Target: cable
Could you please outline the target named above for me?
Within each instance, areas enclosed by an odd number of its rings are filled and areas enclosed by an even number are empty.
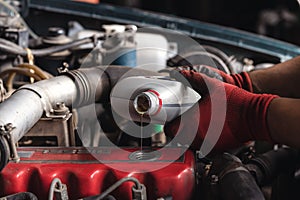
[[[90,196],[92,197],[88,197],[81,199],[77,199],[80,200],[99,200],[99,197],[97,196]],[[115,196],[110,195],[106,196],[103,200],[116,200],[116,198],[114,197]]]
[[[108,196],[108,195],[122,184],[125,182],[130,181],[135,183],[135,187],[138,189],[142,188],[142,186],[140,182],[135,178],[131,177],[127,177],[125,178],[124,178],[118,181],[101,194],[97,196],[89,197],[83,199],[86,200],[91,200],[89,199],[98,200],[102,200]]]
[[[33,56],[40,57],[51,55],[51,54],[63,51],[85,44],[93,42],[91,37],[86,38],[80,39],[79,39],[63,45],[54,46],[42,49],[31,49]],[[7,40],[3,39],[0,38],[0,51],[10,54],[16,55],[27,56],[28,52],[24,49],[17,45]]]
[[[0,198],[2,200],[38,200],[38,199],[35,194],[34,194],[30,192],[21,192],[19,193],[11,194],[11,195],[3,197]]]
[[[60,179],[58,178],[54,178],[51,183],[50,187],[49,192],[48,200],[53,200],[54,193],[56,188],[54,188],[58,185],[59,188],[62,188],[62,183]]]
[[[36,74],[40,79],[41,80],[49,79],[49,78],[53,77],[52,75],[44,71],[37,66],[32,64],[26,63],[22,63],[24,64],[20,64],[13,68],[14,69],[20,69],[24,68],[25,69],[29,69],[29,71],[33,74]],[[13,73],[10,73],[6,81],[6,86],[8,90],[8,91],[12,91],[13,87],[13,81],[15,77],[16,73],[15,72],[11,72]],[[33,73],[32,72],[33,70]]]
[[[4,44],[2,45],[8,46],[12,48],[17,49],[19,51],[23,51],[24,49],[18,45],[6,39],[0,38],[0,43]]]
[[[37,57],[41,57],[53,54],[54,53],[55,53],[67,50],[71,48],[72,48],[85,44],[93,42],[91,37],[89,37],[87,38],[79,39],[63,45],[54,46],[42,49],[33,49],[31,50],[33,55]],[[25,56],[27,55],[27,52],[25,50],[26,53],[22,55]]]
[[[39,76],[33,73],[28,69],[18,68],[9,68],[11,69],[6,69],[0,73],[0,78],[4,77],[8,74],[13,73],[19,73],[26,76],[31,77],[32,77],[37,80],[39,81],[42,79]]]
[[[1,72],[0,74],[0,78],[4,78],[7,74],[8,76],[8,78],[6,84],[8,94],[9,93],[13,90],[13,79],[16,73],[19,74],[25,75],[26,76],[31,77],[38,81],[42,80],[38,75],[31,72],[30,69],[22,68],[16,68],[16,67],[14,68],[6,69]]]
[[[25,63],[21,64],[20,64],[15,67],[17,67],[30,69],[34,71],[34,73],[38,75],[42,80],[47,79],[53,77],[52,75],[44,71],[40,68],[37,66],[33,64]]]
[[[0,38],[0,51],[3,52],[7,53],[8,54],[18,55],[22,55],[26,56],[27,53],[25,49],[23,49],[19,46],[7,40]]]

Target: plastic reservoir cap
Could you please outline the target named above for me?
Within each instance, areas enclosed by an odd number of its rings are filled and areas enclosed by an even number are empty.
[[[102,28],[105,29],[107,35],[110,35],[112,33],[123,33],[125,31],[126,27],[125,25],[113,24],[111,25],[102,25]]]

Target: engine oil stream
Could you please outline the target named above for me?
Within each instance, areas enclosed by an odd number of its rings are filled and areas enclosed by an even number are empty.
[[[140,138],[141,136],[140,141],[140,152],[143,153],[143,114],[140,114],[140,124],[141,128],[140,132],[141,130],[140,135],[141,133]]]
[[[148,99],[146,95],[139,95],[137,98],[137,99],[135,107],[137,112],[139,113],[140,117],[140,127],[141,125],[140,134],[140,152],[143,153],[143,117],[146,112],[148,112],[149,109],[151,104],[150,105],[149,97]]]

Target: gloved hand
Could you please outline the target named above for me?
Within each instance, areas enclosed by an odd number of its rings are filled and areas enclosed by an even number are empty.
[[[231,84],[248,91],[251,92],[253,92],[252,82],[247,72],[242,72],[238,74],[227,74],[224,72],[215,68],[203,65],[202,65],[195,67],[200,70],[198,70],[198,71],[211,77],[210,74],[213,73],[211,72],[216,73],[222,77],[223,81],[223,82]]]
[[[199,149],[208,131],[210,126],[214,126],[218,123],[223,122],[225,117],[225,122],[219,138],[213,150],[221,151],[234,148],[240,146],[244,143],[251,140],[261,140],[272,141],[266,120],[269,103],[278,96],[265,94],[254,94],[246,91],[234,85],[228,84],[209,77],[201,73],[185,70],[181,70],[180,74],[187,79],[195,91],[197,91],[202,97],[199,102],[181,116],[169,123],[165,124],[164,130],[166,135],[172,138],[176,135],[184,142],[187,138],[192,137],[192,127],[198,123],[198,127],[196,135],[190,147],[193,149]],[[226,116],[222,115],[220,107],[224,105],[225,100],[226,112]],[[211,108],[212,102],[216,102],[214,104],[215,108]],[[207,134],[216,134],[218,133],[210,132]],[[218,112],[213,114],[214,118],[212,118],[212,112]],[[215,141],[208,141],[212,143]]]

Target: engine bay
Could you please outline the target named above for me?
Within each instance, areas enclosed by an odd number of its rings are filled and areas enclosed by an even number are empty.
[[[186,86],[188,83],[174,81],[171,76],[174,71],[185,68],[204,73],[211,77],[222,80],[216,72],[208,70],[205,66],[216,68],[228,74],[267,68],[277,63],[282,62],[299,54],[300,48],[291,44],[228,28],[194,22],[183,19],[132,9],[103,4],[97,6],[78,2],[49,0],[42,2],[34,1],[0,1],[0,171],[0,199],[112,199],[154,199],[158,200],[207,199],[285,199],[290,196],[299,198],[299,158],[297,150],[278,144],[270,144],[262,142],[252,142],[232,151],[207,154],[192,150],[178,138],[170,139],[163,132],[164,123],[178,117],[201,99],[201,95]],[[186,138],[188,144],[192,143],[191,138]]]

